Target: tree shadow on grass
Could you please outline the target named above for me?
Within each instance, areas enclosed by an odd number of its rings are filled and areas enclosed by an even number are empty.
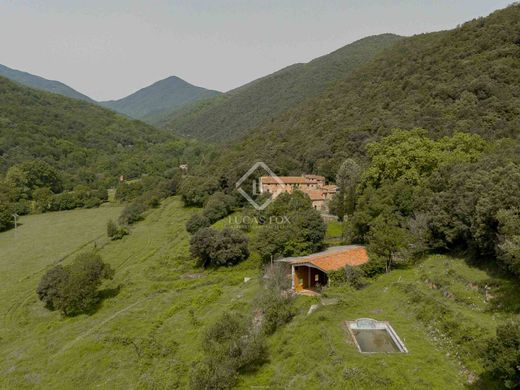
[[[98,298],[97,302],[90,307],[84,314],[91,315],[95,314],[98,310],[100,310],[103,305],[104,301],[107,299],[113,298],[117,296],[122,288],[123,287],[120,283],[117,287],[111,288],[107,288],[103,289],[98,292]]]
[[[470,384],[466,384],[465,387],[466,389],[475,390],[499,390],[504,389],[503,385],[501,384],[491,377],[489,373],[483,372],[477,380]]]
[[[520,281],[516,278],[502,269],[493,262],[481,260],[475,260],[471,257],[465,256],[465,260],[468,265],[479,269],[487,273],[489,278],[479,282],[479,287],[484,293],[489,304],[489,311],[494,312],[512,313],[516,314],[520,313]]]

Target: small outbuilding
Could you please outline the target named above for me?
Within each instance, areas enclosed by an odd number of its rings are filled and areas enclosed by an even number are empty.
[[[328,284],[328,273],[343,268],[348,265],[353,266],[358,266],[368,262],[368,255],[365,247],[356,245],[331,247],[324,251],[306,256],[285,258],[278,261],[290,264],[291,268],[291,272],[292,288],[295,292],[304,294],[315,293],[318,288]]]

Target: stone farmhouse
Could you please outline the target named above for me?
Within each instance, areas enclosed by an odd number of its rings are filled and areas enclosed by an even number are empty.
[[[327,185],[324,177],[317,175],[303,175],[301,176],[280,176],[281,183],[276,178],[269,176],[264,176],[260,178],[260,193],[269,193],[275,198],[284,192],[290,193],[295,190],[299,190],[307,194],[310,198],[315,209],[324,212],[328,212],[328,203],[333,196],[337,191],[337,187],[331,184]]]

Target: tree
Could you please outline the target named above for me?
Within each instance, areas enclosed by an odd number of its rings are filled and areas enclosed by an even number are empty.
[[[249,256],[248,243],[247,237],[239,230],[228,228],[219,231],[209,228],[202,228],[195,233],[190,241],[190,252],[192,256],[198,259],[198,263],[203,267],[227,265],[233,265],[245,259]]]
[[[258,233],[253,244],[255,249],[260,255],[265,263],[274,258],[284,256],[293,256],[309,254],[318,250],[322,247],[326,231],[326,226],[319,212],[313,209],[311,199],[301,191],[295,191],[291,194],[285,193],[281,194],[266,210],[266,223]]]
[[[498,327],[496,337],[489,341],[484,356],[484,366],[491,377],[499,381],[505,388],[512,389],[516,389],[520,388],[520,322],[509,322]]]
[[[186,229],[190,234],[194,234],[195,233],[199,230],[203,228],[208,227],[211,225],[210,220],[205,216],[201,214],[194,214],[186,223]]]
[[[46,308],[53,310],[57,309],[58,302],[59,302],[63,299],[61,295],[64,291],[64,287],[68,282],[69,275],[62,265],[58,265],[45,273],[40,282],[37,288],[37,294],[40,300],[45,304]]]
[[[497,214],[497,219],[499,223],[498,233],[497,252],[498,260],[508,268],[513,273],[518,276],[520,276],[520,209],[501,209]]]
[[[342,220],[346,214],[350,215],[353,213],[355,205],[355,190],[359,180],[362,170],[360,166],[352,159],[346,159],[341,165],[337,173],[336,180],[336,184],[338,187],[338,193],[334,196],[332,204],[334,213]]]
[[[13,211],[12,207],[8,204],[0,201],[0,231],[8,230],[14,226]]]
[[[21,188],[26,195],[31,196],[32,191],[38,188],[47,187],[54,193],[58,193],[62,191],[63,187],[61,178],[56,169],[44,161],[39,159],[35,160],[26,161],[9,169],[6,175],[6,181],[15,187]]]
[[[41,187],[33,191],[32,198],[36,203],[36,207],[40,212],[44,212],[49,210],[53,207],[51,207],[53,199],[53,194],[49,187]]]
[[[123,226],[118,226],[111,218],[107,223],[107,236],[112,240],[118,240],[123,238],[124,236],[129,234],[129,232],[127,228]]]
[[[130,225],[142,219],[142,215],[147,208],[143,202],[137,200],[132,203],[124,208],[118,220],[121,225]]]
[[[223,218],[232,212],[235,203],[235,199],[231,196],[225,194],[221,192],[217,192],[209,196],[209,197],[204,208],[203,215],[212,223],[213,223]]]
[[[399,258],[399,255],[403,255],[409,244],[409,235],[405,228],[400,227],[396,220],[391,216],[381,215],[373,221],[370,228],[368,250],[371,256],[376,261],[380,259],[385,261],[386,266],[384,267],[388,273]]]
[[[65,315],[70,316],[88,312],[99,299],[98,288],[104,279],[112,279],[114,274],[113,270],[108,264],[104,263],[99,255],[91,252],[78,254],[71,264],[64,267],[59,265],[51,269],[43,276],[37,289],[37,293],[39,297],[49,309],[56,309],[61,311]]]

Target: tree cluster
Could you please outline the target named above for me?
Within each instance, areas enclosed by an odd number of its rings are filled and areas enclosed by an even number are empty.
[[[59,310],[63,315],[70,316],[88,312],[93,308],[100,298],[98,289],[104,279],[113,279],[114,271],[108,264],[104,263],[99,255],[89,252],[78,255],[71,264],[66,266],[58,265],[46,272],[43,276],[37,288],[37,293],[39,298],[49,310]]]

